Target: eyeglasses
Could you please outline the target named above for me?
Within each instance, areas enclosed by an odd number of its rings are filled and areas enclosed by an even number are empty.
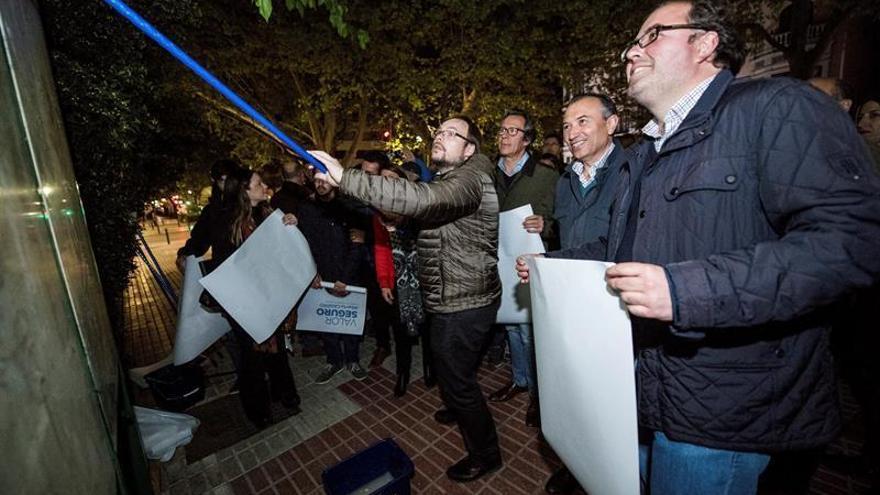
[[[453,137],[457,137],[462,139],[469,143],[474,144],[474,141],[465,136],[450,128],[444,129],[437,129],[432,136],[435,140],[441,137],[445,139],[449,139]]]
[[[643,49],[655,42],[658,39],[660,32],[672,30],[690,29],[703,30],[709,30],[706,26],[695,24],[676,24],[674,25],[656,25],[650,28],[642,35],[626,44],[621,53],[621,60],[625,63],[627,54],[632,47],[636,44]]]
[[[506,135],[511,137],[515,137],[520,132],[524,133],[525,131],[524,129],[513,127],[501,127],[498,132],[498,136],[502,136],[502,137]]]

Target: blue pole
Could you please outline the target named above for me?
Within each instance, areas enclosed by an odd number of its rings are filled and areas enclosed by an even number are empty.
[[[319,170],[326,173],[327,171],[323,164],[280,130],[270,121],[256,110],[233,91],[183,51],[121,0],[104,0],[107,4],[128,20],[141,31],[156,42],[210,85],[226,97],[233,104],[267,129],[293,151]]]

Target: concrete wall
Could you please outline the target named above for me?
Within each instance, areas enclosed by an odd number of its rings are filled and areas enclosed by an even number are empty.
[[[0,447],[0,494],[108,494],[117,492],[115,444],[118,376],[117,359],[56,99],[38,15],[34,0],[1,0],[0,5],[0,177]]]

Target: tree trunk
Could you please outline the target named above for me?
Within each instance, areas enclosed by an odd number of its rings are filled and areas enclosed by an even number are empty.
[[[462,92],[463,96],[461,111],[460,113],[464,115],[469,115],[472,109],[476,99],[476,89],[474,88],[468,91],[467,89],[463,88]]]
[[[351,145],[347,151],[343,160],[343,165],[347,167],[353,162],[360,147],[360,145],[367,127],[367,117],[369,109],[369,104],[366,96],[362,95],[359,106],[358,115],[357,127],[354,138],[351,143]]]
[[[332,155],[335,151],[336,145],[337,117],[336,110],[330,110],[325,113],[323,117],[324,123],[324,134],[321,143],[321,148]]]
[[[321,135],[322,135],[320,123],[313,113],[305,109],[305,113],[309,127],[311,139],[315,146],[321,147]],[[289,73],[294,84],[294,87],[300,100],[304,101],[308,101],[302,84],[294,70],[288,70]]]

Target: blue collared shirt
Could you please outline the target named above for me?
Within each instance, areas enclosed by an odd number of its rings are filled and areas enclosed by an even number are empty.
[[[525,151],[511,173],[508,173],[504,164],[505,162],[505,157],[500,157],[497,164],[498,168],[509,177],[513,177],[514,176],[521,171],[527,162],[530,156],[529,152]]]

